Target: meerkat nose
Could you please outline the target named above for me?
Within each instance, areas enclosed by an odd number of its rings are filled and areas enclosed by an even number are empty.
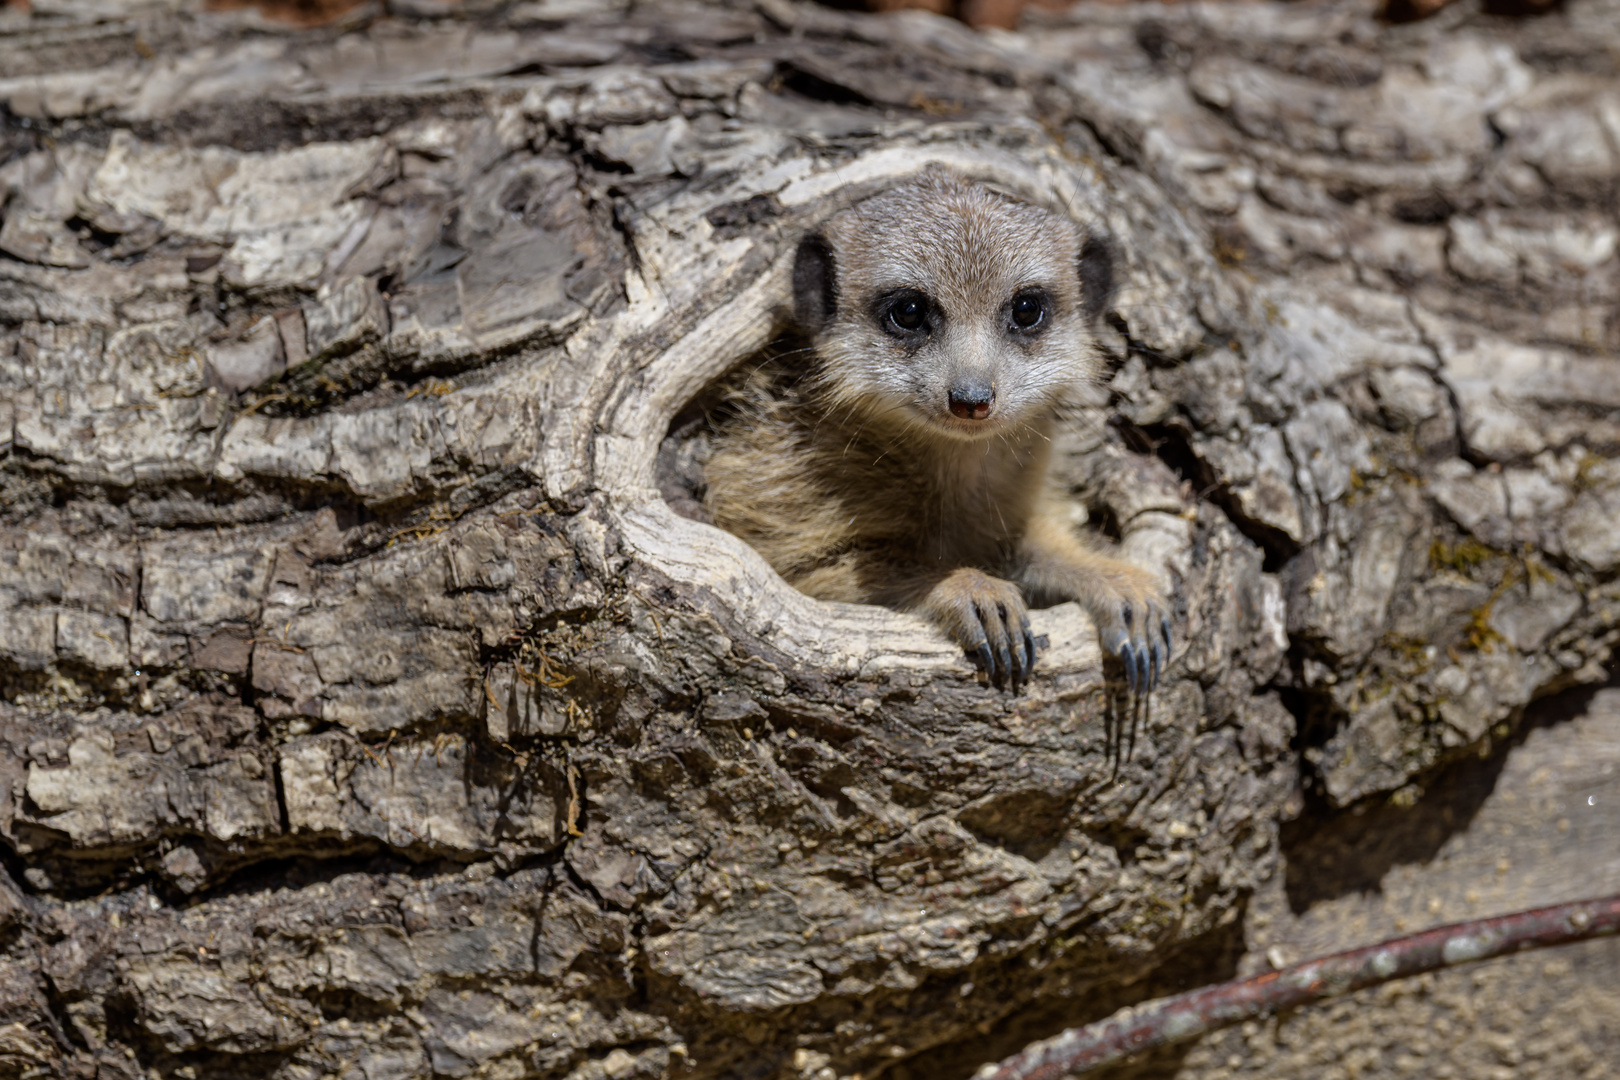
[[[950,411],[956,416],[963,419],[982,420],[988,418],[995,396],[994,388],[986,382],[971,380],[952,386],[949,395]]]

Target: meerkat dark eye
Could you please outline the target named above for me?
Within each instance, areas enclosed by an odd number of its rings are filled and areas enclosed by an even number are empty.
[[[1016,295],[1013,299],[1010,312],[1013,325],[1020,330],[1032,330],[1042,323],[1046,314],[1046,307],[1043,296],[1037,292],[1024,292]]]
[[[899,301],[890,308],[889,317],[896,327],[909,332],[918,330],[924,325],[926,312],[924,304],[918,298],[907,298]]]
[[[929,320],[929,302],[923,294],[907,290],[889,299],[883,310],[880,320],[884,330],[892,335],[902,337],[912,337],[927,329]]]

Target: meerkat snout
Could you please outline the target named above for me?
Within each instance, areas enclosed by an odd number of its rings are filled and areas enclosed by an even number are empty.
[[[995,398],[995,388],[987,382],[974,379],[958,380],[951,388],[949,394],[949,405],[951,413],[960,419],[983,420],[989,417]]]

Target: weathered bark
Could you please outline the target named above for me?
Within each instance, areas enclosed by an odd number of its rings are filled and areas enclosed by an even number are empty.
[[[13,1071],[116,1076],[781,1076],[968,1075],[980,1063],[948,1050],[1016,1014],[1070,1000],[1069,1023],[1110,1008],[1119,988],[1231,937],[1251,890],[1276,867],[1279,823],[1303,808],[1410,796],[1449,759],[1489,749],[1533,697],[1598,679],[1620,627],[1620,366],[1614,362],[1620,5],[1604,0],[1521,24],[1451,8],[1443,23],[1384,29],[1362,5],[1078,8],[1021,36],[983,36],[932,16],[863,17],[792,5],[398,3],[333,29],[293,31],[159,1],[128,15],[66,0],[0,16],[5,201],[0,263],[0,828],[8,845],[0,1057]],[[1071,418],[1057,456],[1060,477],[1134,557],[1173,568],[1183,646],[1150,707],[1134,714],[1106,680],[1090,625],[1071,604],[1036,614],[1051,647],[1025,694],[998,695],[918,620],[799,597],[738,541],[675,514],[664,498],[701,479],[676,419],[707,385],[781,331],[785,266],[801,230],[834,207],[937,160],[1105,224],[1121,256],[1110,385]]]

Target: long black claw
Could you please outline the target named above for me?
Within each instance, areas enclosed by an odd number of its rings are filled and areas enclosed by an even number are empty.
[[[1172,640],[1171,625],[1168,617],[1161,617],[1161,629],[1164,640],[1167,662],[1172,649]]]
[[[995,673],[993,655],[987,641],[981,641],[975,649],[980,666],[987,676],[993,678]]]
[[[1036,663],[1036,648],[1029,618],[1027,614],[1021,614],[1019,629],[1021,634],[1026,656],[1025,673],[1025,682],[1029,681]]]
[[[1121,646],[1120,655],[1127,677],[1128,688],[1132,694],[1137,692],[1137,674],[1133,647],[1128,643]]]
[[[1149,674],[1149,658],[1147,645],[1138,646],[1136,652],[1137,670],[1137,687],[1144,692],[1150,689]]]
[[[1158,641],[1150,641],[1149,649],[1150,659],[1150,675],[1149,688],[1156,688],[1161,669],[1161,649]]]
[[[1016,686],[1016,676],[1006,643],[998,643],[997,654],[1000,665],[999,677],[1001,681],[1007,681]]]

